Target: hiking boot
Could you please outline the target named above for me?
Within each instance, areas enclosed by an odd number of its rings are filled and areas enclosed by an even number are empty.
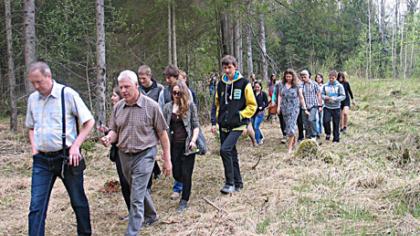
[[[241,192],[243,188],[243,186],[235,186],[235,190],[234,188],[235,192]]]
[[[171,200],[176,200],[180,197],[180,193],[178,192],[173,192],[170,197]]]
[[[224,187],[219,191],[223,194],[227,194],[232,193],[235,191],[235,187],[230,185],[224,185]]]
[[[188,201],[184,200],[181,199],[179,203],[179,205],[176,211],[179,213],[181,213],[185,211],[188,207]]]

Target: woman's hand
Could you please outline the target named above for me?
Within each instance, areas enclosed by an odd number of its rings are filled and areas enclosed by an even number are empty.
[[[189,144],[189,148],[191,151],[195,151],[197,148],[196,141],[194,141],[192,140]]]

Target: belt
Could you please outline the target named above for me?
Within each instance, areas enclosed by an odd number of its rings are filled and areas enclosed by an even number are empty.
[[[59,155],[63,153],[63,150],[57,150],[59,151],[47,152],[39,151],[39,154],[50,157],[54,157]],[[67,154],[69,153],[69,149],[67,149],[69,148],[65,149],[65,153]]]

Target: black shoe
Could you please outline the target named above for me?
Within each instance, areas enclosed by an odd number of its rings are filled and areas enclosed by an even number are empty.
[[[125,215],[127,216],[121,216],[120,215],[119,220],[124,221],[128,221],[129,219],[129,215]]]
[[[145,227],[151,226],[152,225],[158,221],[159,219],[159,217],[157,216],[154,218],[147,218],[143,221],[145,222],[143,223]]]
[[[235,191],[235,187],[230,185],[224,185],[224,187],[219,191],[223,194],[227,194],[232,193]]]
[[[235,192],[241,192],[243,188],[243,186],[235,186]]]
[[[181,199],[179,203],[179,205],[176,211],[179,213],[181,213],[185,211],[188,207],[188,201],[184,200]]]
[[[333,143],[339,143],[339,140],[333,140]]]
[[[330,135],[326,135],[325,139],[328,141],[330,140]]]

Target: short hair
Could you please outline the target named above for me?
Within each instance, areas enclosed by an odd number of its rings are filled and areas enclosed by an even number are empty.
[[[167,77],[176,77],[178,79],[179,74],[179,70],[177,66],[171,64],[167,66],[164,70],[164,75]]]
[[[338,75],[337,71],[336,70],[332,70],[329,72],[329,76],[333,76],[337,77]]]
[[[28,67],[27,74],[29,74],[33,72],[34,71],[39,70],[42,75],[47,76],[51,76],[51,70],[49,66],[44,62],[38,61],[33,63]]]
[[[221,60],[221,62],[222,66],[226,66],[230,64],[235,65],[233,66],[237,67],[237,61],[235,57],[231,55],[228,55],[224,56]]]
[[[151,77],[152,73],[151,68],[147,65],[141,65],[138,69],[138,74],[143,74],[150,75]]]
[[[121,72],[118,77],[117,80],[119,82],[124,79],[129,79],[131,83],[136,84],[134,85],[138,85],[138,79],[136,73],[130,70],[125,70]]]

